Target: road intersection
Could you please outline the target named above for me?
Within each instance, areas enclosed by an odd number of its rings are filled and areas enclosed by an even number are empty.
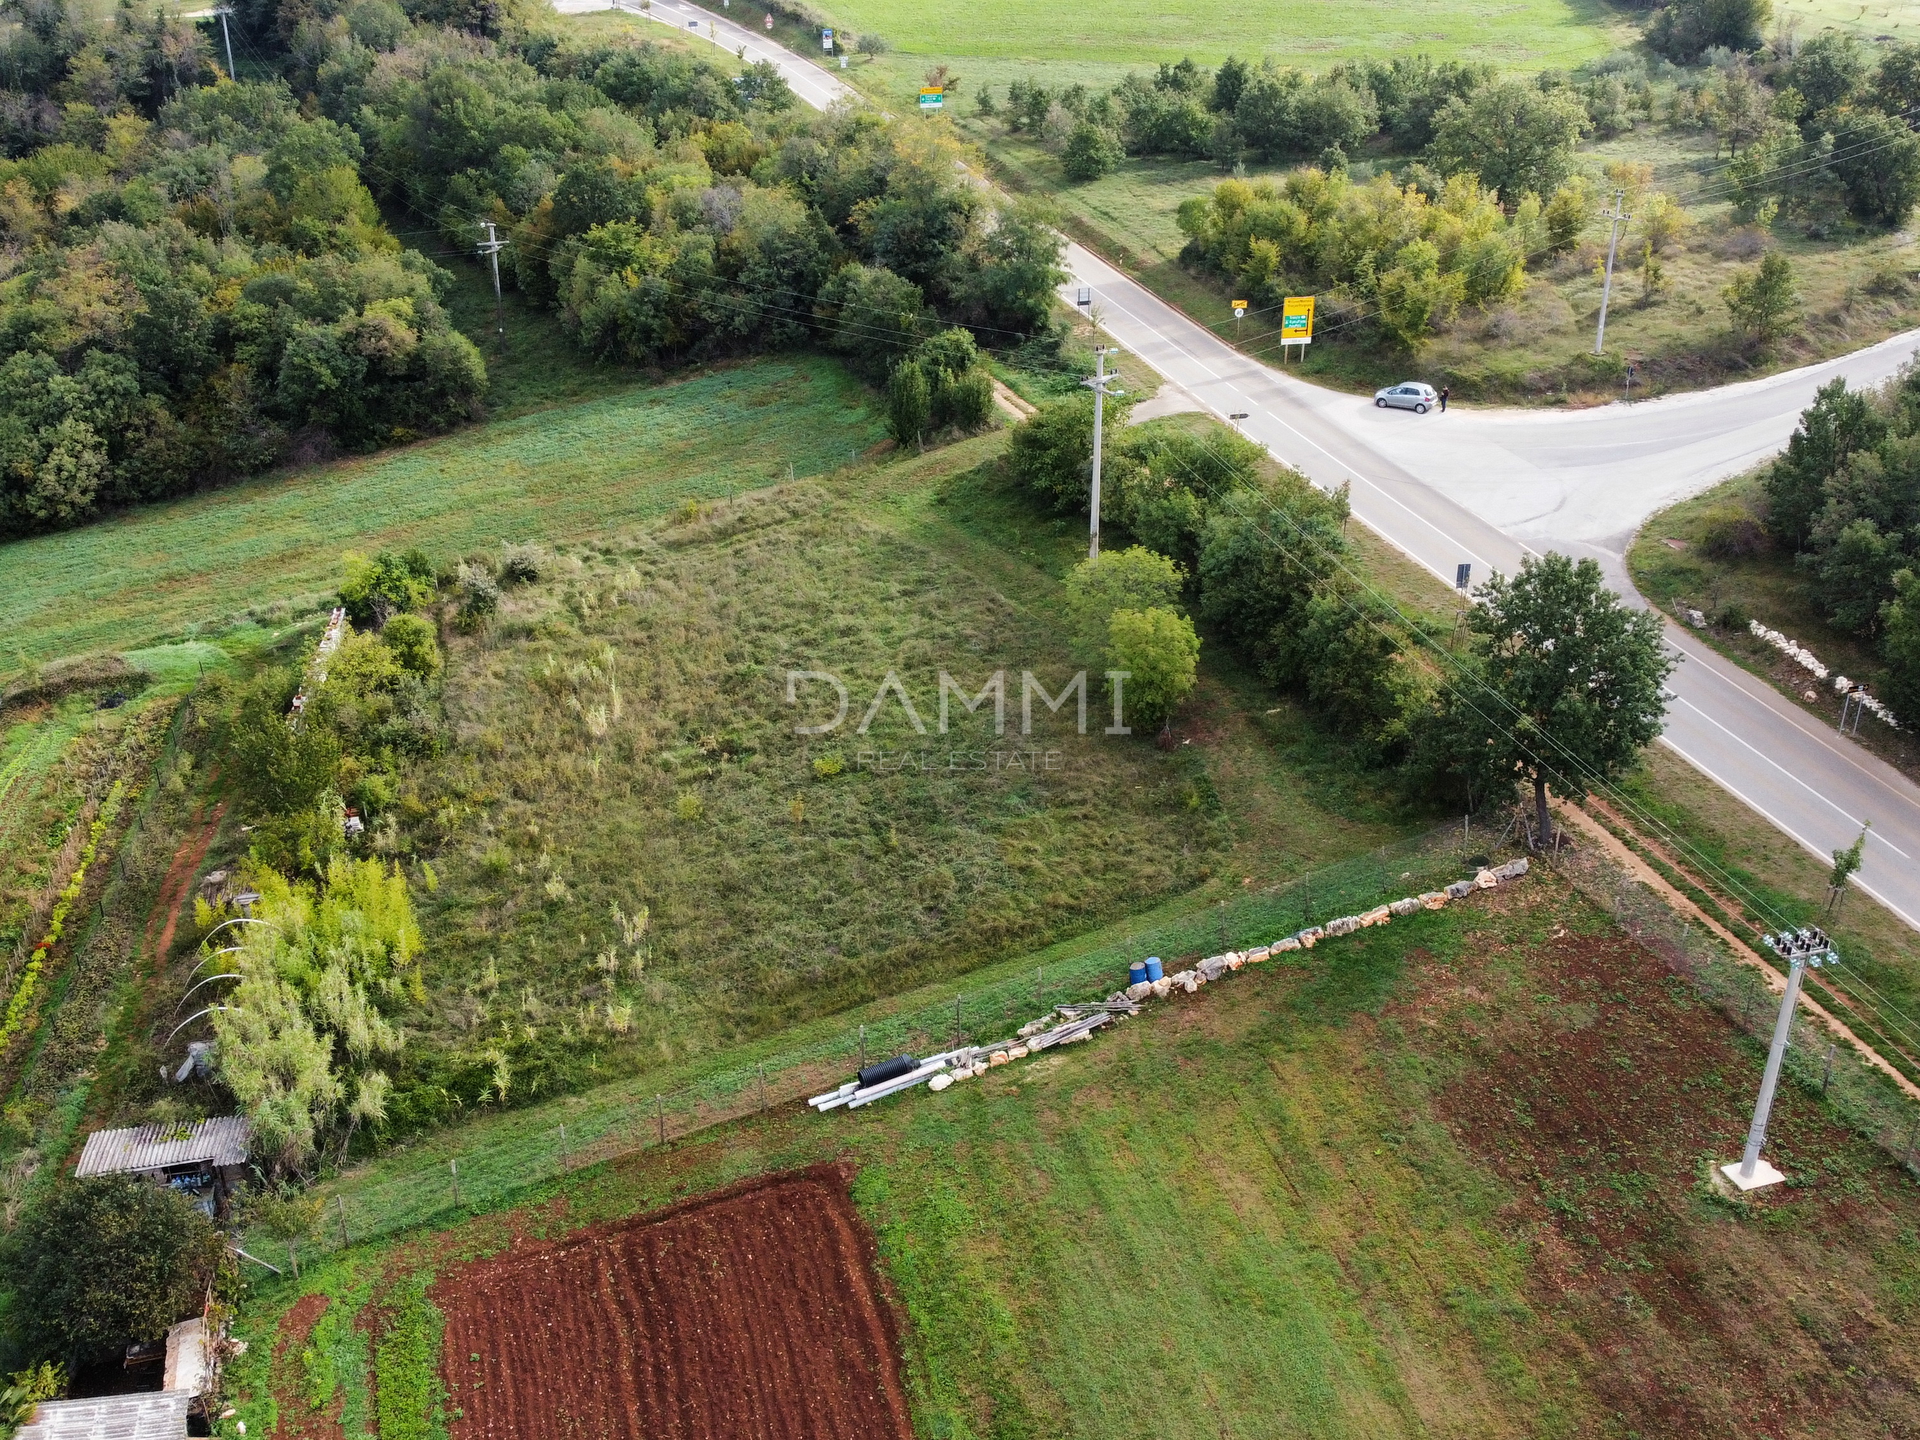
[[[1464,561],[1477,581],[1547,550],[1595,557],[1622,594],[1638,600],[1625,572],[1624,553],[1637,526],[1659,509],[1741,471],[1781,449],[1817,386],[1840,374],[1858,386],[1887,378],[1913,357],[1920,333],[1909,333],[1827,363],[1718,389],[1578,411],[1454,410],[1445,415],[1376,410],[1368,399],[1316,387],[1248,356],[1078,244],[1068,244],[1062,296],[1072,305],[1083,287],[1106,334],[1219,419],[1241,414],[1240,430],[1322,486],[1350,485],[1353,515],[1450,584]],[[1822,860],[1873,822],[1857,884],[1920,929],[1920,786],[1671,623],[1667,638],[1682,659],[1662,741]],[[618,6],[776,66],[805,103],[823,109],[856,96],[838,77],[762,35],[681,0],[619,0]],[[612,0],[555,0],[563,13],[613,8]]]

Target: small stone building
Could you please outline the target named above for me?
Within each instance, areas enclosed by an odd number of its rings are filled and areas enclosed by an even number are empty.
[[[180,1191],[211,1216],[224,1213],[231,1193],[243,1177],[250,1143],[250,1127],[245,1117],[223,1117],[194,1122],[168,1122],[92,1133],[88,1138],[75,1172],[77,1177],[128,1173]]]

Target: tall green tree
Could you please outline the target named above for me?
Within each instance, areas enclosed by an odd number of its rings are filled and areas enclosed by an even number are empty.
[[[1777,252],[1769,252],[1754,269],[1738,272],[1722,292],[1736,332],[1758,347],[1764,347],[1792,332],[1800,317],[1800,301],[1791,262]]]
[[[1107,669],[1126,673],[1123,694],[1128,717],[1147,726],[1164,726],[1179,703],[1190,693],[1195,682],[1200,644],[1191,619],[1168,608],[1116,609],[1108,620]]]
[[[30,1359],[74,1363],[95,1360],[133,1342],[159,1339],[170,1325],[199,1312],[208,1284],[229,1282],[224,1246],[212,1223],[183,1197],[150,1183],[119,1176],[97,1176],[61,1183],[26,1215],[14,1240],[11,1269],[14,1292],[24,1300],[14,1311]]]
[[[1517,204],[1522,194],[1551,195],[1570,173],[1574,147],[1589,125],[1587,113],[1576,97],[1566,90],[1544,91],[1526,80],[1508,79],[1450,100],[1437,118],[1429,156],[1444,174],[1470,172],[1496,191],[1507,205]]]
[[[1826,501],[1826,484],[1841,472],[1850,454],[1875,447],[1887,432],[1887,421],[1866,393],[1849,389],[1843,376],[1818,389],[1814,403],[1804,411],[1784,453],[1770,466],[1764,483],[1769,503],[1766,526],[1779,541],[1796,549],[1804,545]]]
[[[1442,724],[1447,766],[1481,794],[1517,784],[1532,786],[1539,836],[1551,835],[1547,789],[1575,798],[1623,773],[1659,733],[1665,710],[1663,683],[1676,662],[1662,646],[1660,619],[1651,612],[1628,607],[1607,588],[1596,561],[1555,554],[1525,561],[1517,577],[1496,576],[1478,592],[1468,620],[1476,638],[1473,671],[1449,692]]]

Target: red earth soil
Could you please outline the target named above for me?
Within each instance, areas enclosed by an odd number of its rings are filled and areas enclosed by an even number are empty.
[[[223,800],[197,831],[189,830],[172,862],[146,926],[147,954],[154,964],[165,964],[181,913],[190,893],[192,881],[218,829],[226,807]],[[156,944],[154,930],[163,914],[165,918]]]
[[[583,1231],[557,1242],[518,1248],[444,1272],[430,1294],[446,1317],[443,1365],[451,1440],[842,1440],[913,1440],[891,1316],[879,1292],[870,1234],[854,1209],[841,1168],[821,1166],[750,1182],[652,1215]]]

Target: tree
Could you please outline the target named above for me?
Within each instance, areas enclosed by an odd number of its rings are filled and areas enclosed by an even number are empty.
[[[1195,684],[1200,643],[1191,619],[1166,608],[1118,609],[1110,616],[1106,657],[1108,669],[1128,672],[1123,691],[1126,709],[1147,726],[1164,725]]]
[[[1829,878],[1829,897],[1827,909],[1830,914],[1835,909],[1849,882],[1862,865],[1864,845],[1871,822],[1867,822],[1850,847],[1831,851],[1833,863]]]
[[[1905,568],[1894,577],[1894,597],[1883,607],[1881,649],[1888,666],[1885,688],[1885,699],[1901,722],[1910,726],[1920,714],[1920,571]]]
[[[1577,244],[1592,218],[1592,192],[1584,175],[1570,178],[1553,193],[1542,213],[1549,252],[1555,255],[1571,251]]]
[[[400,667],[422,679],[429,679],[438,671],[441,660],[434,627],[423,617],[411,614],[395,615],[381,631],[380,640],[393,654]]]
[[[1906,42],[1893,45],[1884,50],[1872,83],[1871,102],[1877,109],[1890,116],[1910,116],[1920,109],[1920,44]]]
[[[381,551],[370,560],[351,551],[342,557],[346,575],[339,592],[340,601],[352,623],[363,627],[384,625],[390,616],[420,608],[431,600],[435,592],[436,574],[432,561],[418,548],[399,553]]]
[[[1846,103],[1865,82],[1869,63],[1866,49],[1852,33],[1826,28],[1802,45],[1785,74],[1785,83],[1800,93],[1810,113],[1815,115]]]
[[[1439,114],[1428,154],[1442,173],[1471,173],[1498,192],[1504,203],[1515,204],[1524,193],[1549,194],[1558,189],[1570,169],[1574,146],[1590,124],[1584,109],[1572,94],[1564,90],[1545,92],[1525,81],[1512,79],[1484,86],[1464,99],[1455,96]]]
[[[1450,767],[1480,793],[1519,782],[1532,783],[1539,837],[1551,835],[1546,795],[1550,783],[1564,796],[1584,796],[1591,785],[1617,779],[1659,733],[1665,708],[1662,684],[1676,662],[1663,649],[1660,620],[1652,612],[1630,608],[1607,589],[1597,562],[1554,554],[1524,561],[1517,577],[1496,576],[1478,592],[1468,619],[1477,641],[1475,670],[1451,691],[1443,730],[1448,737]]]
[[[1107,550],[1076,565],[1065,578],[1068,622],[1082,650],[1097,651],[1108,637],[1111,617],[1117,610],[1178,610],[1187,574],[1173,560],[1137,544],[1122,550]]]
[[[228,736],[227,772],[243,798],[250,816],[286,816],[312,808],[334,786],[341,753],[338,740],[332,728],[310,715],[298,728],[287,724],[287,708],[293,697],[292,678],[284,674],[268,674],[255,681],[243,696]]]
[[[1791,332],[1799,320],[1800,306],[1791,263],[1782,255],[1772,251],[1752,270],[1739,272],[1724,290],[1723,295],[1736,331],[1757,346],[1764,347]]]
[[[1920,140],[1903,121],[1869,109],[1847,108],[1832,119],[1833,157],[1828,166],[1841,183],[1849,212],[1864,223],[1889,228],[1899,227],[1920,199]]]
[[[1079,394],[1045,404],[1014,428],[1008,445],[1006,462],[1011,475],[1028,490],[1062,511],[1085,510],[1090,502],[1091,454],[1094,400],[1091,394]],[[1116,414],[1109,408],[1108,425],[1117,433]]]
[[[826,282],[820,293],[821,303],[835,313],[831,347],[849,357],[855,365],[877,379],[918,341],[927,319],[922,289],[887,269],[854,264],[840,269]]]
[[[1887,422],[1866,393],[1849,390],[1843,376],[1818,389],[1814,403],[1804,411],[1784,453],[1773,462],[1764,481],[1769,503],[1766,520],[1768,529],[1781,542],[1798,550],[1810,539],[1815,519],[1826,504],[1826,483],[1839,473],[1852,453],[1873,448],[1886,434]]]
[[[1079,184],[1099,178],[1115,169],[1124,157],[1124,149],[1108,129],[1083,119],[1075,125],[1062,152],[1063,171],[1069,179]]]
[[[222,1241],[208,1218],[173,1191],[123,1176],[97,1176],[55,1185],[47,1201],[29,1211],[16,1238],[12,1278],[16,1293],[32,1300],[14,1311],[30,1358],[75,1363],[93,1360],[135,1342],[158,1339],[173,1324],[200,1309],[207,1286],[230,1278]]]
[[[1693,63],[1709,48],[1720,47],[1740,53],[1759,49],[1763,30],[1772,12],[1772,0],[1676,0],[1655,14],[1646,31],[1649,47],[1681,63]]]
[[[927,430],[931,413],[931,396],[926,374],[918,363],[908,359],[895,368],[888,385],[888,430],[891,437],[902,446],[916,444]]]
[[[1064,241],[1043,207],[1032,201],[1024,200],[1001,211],[996,224],[980,246],[979,267],[967,284],[964,302],[983,324],[1028,333],[1044,332],[1056,298],[1054,290],[1068,278],[1060,263]]]

